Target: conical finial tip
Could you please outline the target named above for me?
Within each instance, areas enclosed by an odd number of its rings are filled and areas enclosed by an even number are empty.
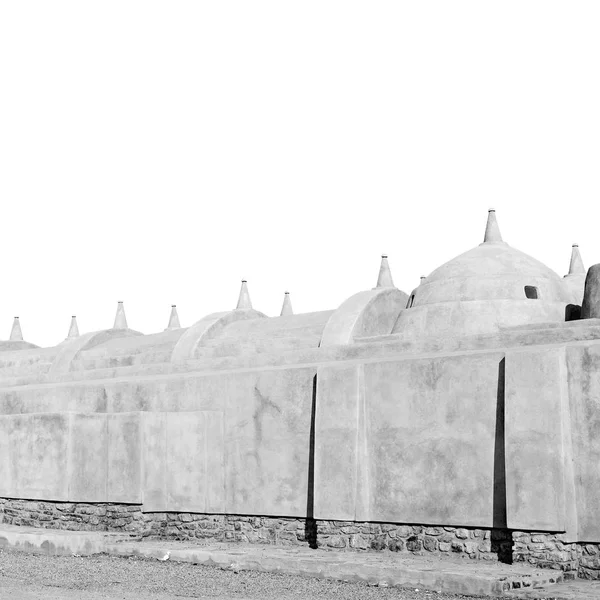
[[[252,309],[252,305],[249,294],[247,284],[247,280],[243,279],[241,282],[241,287],[237,305],[235,309]]]
[[[23,337],[20,324],[19,318],[17,315],[14,319],[11,331],[10,337],[10,341],[23,341]]]
[[[168,325],[166,331],[170,330],[177,329],[181,328],[179,318],[175,304],[171,304],[171,313],[169,319]]]
[[[503,242],[502,238],[497,221],[494,209],[489,209],[488,213],[488,217],[484,237],[483,243],[496,243]]]
[[[586,272],[581,256],[579,249],[578,244],[572,244],[572,250],[571,257],[569,267],[568,275],[584,274]]]
[[[293,310],[289,293],[287,290],[284,294],[284,298],[282,308],[280,314],[280,316],[285,316],[294,315]]]
[[[376,288],[389,287],[394,287],[393,281],[389,265],[386,254],[381,254],[381,262],[377,281]]]
[[[125,315],[125,311],[123,301],[118,301],[118,304],[114,322],[113,329],[128,329],[127,320]]]

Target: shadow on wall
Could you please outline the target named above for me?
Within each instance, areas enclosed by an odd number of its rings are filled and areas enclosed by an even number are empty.
[[[305,539],[308,543],[310,548],[317,549],[317,524],[314,518],[314,474],[315,452],[315,429],[316,407],[317,381],[316,373],[313,378],[310,430],[309,439],[308,485],[307,498],[307,506],[305,528]]]
[[[505,358],[499,362],[498,375],[495,438],[494,450],[493,527],[491,534],[491,542],[492,552],[496,553],[500,562],[512,564],[512,534],[507,528],[506,483],[505,444]]]

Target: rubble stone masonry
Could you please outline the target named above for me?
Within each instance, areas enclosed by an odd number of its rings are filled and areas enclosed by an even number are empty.
[[[506,530],[334,521],[316,521],[298,518],[186,513],[143,513],[140,505],[104,503],[88,504],[0,498],[0,522],[16,525],[69,530],[126,532],[139,539],[146,538],[194,541],[199,544],[208,544],[212,542],[228,542],[283,545],[308,545],[342,551],[365,551],[444,555],[476,560],[514,562],[521,561],[547,568],[559,569],[569,575],[590,579],[600,579],[600,544],[565,543],[562,533],[510,531]]]

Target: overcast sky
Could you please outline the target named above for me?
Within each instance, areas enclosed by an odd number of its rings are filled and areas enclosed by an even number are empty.
[[[241,278],[247,278],[254,308],[278,316],[284,292],[289,289],[295,312],[333,309],[355,292],[375,286],[381,253],[388,253],[395,284],[408,293],[434,268],[482,241],[488,208],[495,207],[504,240],[565,275],[573,242],[579,242],[586,268],[600,259],[600,2],[504,1],[389,2],[186,1],[18,2],[0,1],[0,171],[2,282],[0,305],[0,339],[8,339],[13,316],[20,315],[25,340],[47,347],[65,338],[72,313],[77,315],[81,332],[112,327],[117,300],[124,300],[129,326],[148,334],[166,328],[172,302],[177,304],[183,327],[211,312],[235,308]]]

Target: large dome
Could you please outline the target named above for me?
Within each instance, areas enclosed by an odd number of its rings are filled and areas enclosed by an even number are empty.
[[[483,243],[449,261],[432,272],[412,293],[408,300],[407,309],[401,312],[393,331],[407,337],[413,337],[449,335],[456,336],[496,332],[506,328],[536,323],[559,322],[565,320],[567,305],[572,302],[573,295],[558,274],[537,260],[503,242],[493,209],[489,214]]]
[[[433,271],[416,290],[412,305],[419,306],[444,302],[482,300],[513,300],[536,299],[553,302],[569,302],[570,298],[560,277],[544,264],[503,242],[486,242],[458,256]]]

